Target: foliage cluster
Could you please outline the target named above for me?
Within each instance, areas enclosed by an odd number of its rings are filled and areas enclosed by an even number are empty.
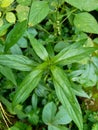
[[[5,129],[4,122],[6,125],[8,130],[47,130],[90,130],[88,129],[97,130],[98,128],[98,112],[97,114],[98,106],[98,97],[97,93],[98,83],[98,49],[97,51],[98,44],[98,40],[97,36],[98,32],[98,19],[96,14],[98,13],[98,1],[94,0],[74,0],[0,0],[0,82],[0,126],[2,130]]]

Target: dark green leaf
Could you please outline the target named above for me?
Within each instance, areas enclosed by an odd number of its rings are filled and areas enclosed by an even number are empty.
[[[21,38],[25,31],[27,27],[27,21],[25,21],[17,23],[14,27],[9,33],[7,36],[5,46],[5,51],[6,51],[15,44],[17,43],[20,38]]]
[[[63,70],[62,70],[58,67],[55,66],[51,67],[52,74],[53,76],[53,80],[57,96],[58,96],[58,98],[61,102],[65,109],[68,113],[69,115],[76,124],[78,126],[79,130],[83,130],[83,126],[82,115],[80,107],[76,98],[71,88],[71,85],[66,75]]]
[[[44,1],[34,1],[31,6],[29,18],[29,25],[32,26],[33,26],[39,23],[48,15],[49,9],[48,2]]]

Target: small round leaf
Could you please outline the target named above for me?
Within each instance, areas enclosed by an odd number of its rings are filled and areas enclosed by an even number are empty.
[[[15,23],[16,19],[15,14],[11,12],[7,12],[6,15],[6,20],[10,23]]]

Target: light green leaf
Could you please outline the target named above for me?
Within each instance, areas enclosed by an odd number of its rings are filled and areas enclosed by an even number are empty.
[[[23,37],[21,38],[20,39],[17,43],[20,48],[27,48],[28,46],[28,42],[26,38]]]
[[[7,67],[4,67],[0,65],[0,72],[8,79],[15,85],[17,85],[14,74],[13,73],[11,69]]]
[[[87,11],[92,11],[97,9],[98,7],[98,0],[82,0],[82,8]]]
[[[29,39],[33,48],[36,53],[41,59],[46,61],[48,59],[48,55],[47,51],[43,45],[41,44],[43,43],[41,43],[35,39],[32,35],[33,34],[28,34]]]
[[[88,94],[82,89],[82,87],[73,83],[72,84],[72,90],[75,94],[76,95],[81,97],[90,98]]]
[[[48,15],[49,9],[48,2],[42,1],[34,1],[31,6],[29,18],[29,25],[32,26],[33,26],[39,23]]]
[[[14,1],[15,0],[2,0],[0,7],[1,6],[3,8],[5,8],[11,5]]]
[[[3,19],[1,17],[0,19],[0,27],[2,27],[4,23]]]
[[[31,0],[16,0],[19,4],[28,6],[29,5],[31,4]]]
[[[98,0],[76,0],[78,1],[74,0],[65,0],[66,2],[77,8],[81,10],[90,11],[94,10],[98,8]]]
[[[82,10],[82,0],[76,0],[78,1],[74,0],[65,0],[66,2],[79,9]]]
[[[27,19],[28,17],[29,11],[29,7],[28,6],[24,6],[19,4],[20,5],[17,5],[16,9],[18,20],[21,22]]]
[[[81,47],[74,48],[74,45],[73,47],[71,46],[67,47],[69,48],[65,48],[59,53],[54,57],[53,56],[52,62],[57,63],[55,64],[65,65],[73,63],[78,62],[82,59],[89,56],[89,54],[95,51],[96,49],[97,48],[87,47],[83,47],[79,48]]]
[[[15,55],[13,54],[18,55],[22,55],[22,51],[18,45],[19,44],[17,44],[13,45],[10,49],[11,53],[12,54]]]
[[[18,88],[14,97],[13,102],[13,106],[14,108],[17,104],[22,103],[25,101],[33,90],[38,84],[41,78],[42,72],[42,70],[37,68],[35,69],[27,75]]]
[[[49,125],[48,128],[48,130],[69,130],[67,128],[63,126],[59,126]]]
[[[91,62],[90,64],[86,64],[85,68],[82,74],[80,74],[82,75],[77,77],[79,78],[77,78],[80,84],[82,84],[82,86],[87,87],[91,87],[96,85],[97,81],[97,76],[95,72],[95,68],[93,64]]]
[[[56,112],[57,109],[55,104],[53,102],[49,102],[51,103],[46,104],[43,110],[42,117],[42,121],[43,119],[44,123],[48,125],[53,124],[53,122]]]
[[[60,101],[64,107],[66,111],[67,111],[69,115],[76,124],[78,126],[79,130],[83,130],[83,126],[82,115],[80,107],[76,98],[71,88],[71,85],[66,75],[63,70],[62,71],[59,67],[53,66],[52,65],[51,69],[53,77],[53,80],[57,96]]]
[[[92,128],[92,130],[98,130],[98,123],[95,123]]]
[[[0,55],[0,64],[5,66],[9,66],[7,67],[11,68],[23,71],[28,71],[32,70],[35,65],[35,62],[34,62],[28,58],[24,56],[20,55]]]
[[[15,14],[12,12],[7,12],[6,15],[6,20],[10,23],[15,23],[16,19]]]
[[[0,27],[0,36],[1,36],[7,32],[7,29],[13,24],[7,23],[9,24],[5,24]]]
[[[32,104],[32,108],[36,111],[37,110],[37,106],[38,100],[37,95],[34,93],[32,96],[31,102]]]
[[[74,19],[74,23],[77,29],[81,31],[83,31],[89,33],[93,33],[98,34],[98,24],[96,20],[90,13],[84,12],[82,13],[80,13],[76,14],[75,18]]]
[[[9,33],[7,36],[5,46],[5,51],[6,51],[11,47],[18,42],[19,39],[21,38],[25,31],[27,27],[27,21],[24,21],[20,23],[17,23],[14,27]]]
[[[53,124],[57,124],[58,126],[58,124],[62,125],[70,123],[72,120],[63,106],[61,106],[60,105],[59,110],[55,117]]]
[[[98,73],[98,57],[96,56],[92,57],[91,59],[96,68],[96,69]]]

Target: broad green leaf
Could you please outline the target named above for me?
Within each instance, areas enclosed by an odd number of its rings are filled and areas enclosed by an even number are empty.
[[[45,48],[42,44],[43,43],[41,43],[35,39],[32,35],[33,34],[28,34],[29,39],[33,48],[36,53],[41,59],[46,61],[48,58],[48,54]]]
[[[31,6],[29,18],[29,25],[32,26],[33,26],[39,23],[48,15],[49,9],[48,2],[42,1],[34,1]]]
[[[64,65],[70,64],[73,63],[78,62],[84,58],[89,56],[90,54],[91,53],[95,51],[97,49],[90,47],[83,47],[79,48],[81,47],[73,48],[71,47],[73,46],[68,46],[68,48],[65,48],[59,53],[54,57],[53,57],[52,61],[57,64]]]
[[[76,14],[75,18],[74,19],[74,24],[78,30],[89,33],[93,33],[98,34],[98,24],[96,20],[90,13],[84,12],[82,13],[80,13]]]
[[[13,73],[11,69],[7,67],[4,67],[0,65],[0,73],[1,73],[8,79],[15,85],[17,85],[14,74]]]
[[[49,102],[51,103],[46,104],[43,110],[42,117],[43,120],[45,124],[50,125],[56,125],[54,126],[60,125],[67,124],[71,122],[72,120],[69,116],[67,112],[64,108],[64,107],[61,106],[59,109],[59,111],[58,111],[56,115],[56,113],[57,109],[55,104],[53,102]]]
[[[22,103],[28,98],[30,94],[33,90],[38,84],[41,78],[42,73],[42,69],[39,69],[37,68],[35,69],[27,75],[20,85],[16,91],[16,93],[13,100],[13,106],[14,108],[17,104]]]
[[[71,88],[71,85],[66,75],[63,70],[58,67],[54,66],[53,67],[52,65],[51,70],[53,76],[53,80],[57,96],[60,101],[64,107],[66,111],[67,111],[69,115],[76,124],[78,126],[79,130],[83,130],[83,126],[82,115],[80,107],[76,98]]]
[[[6,20],[10,23],[15,23],[16,19],[15,14],[11,12],[7,12],[6,15]]]
[[[74,0],[66,0],[64,1],[79,9],[82,10],[82,0],[76,0],[78,1]]]
[[[90,11],[92,11],[98,9],[98,0],[82,0],[82,6],[83,10]]]
[[[7,67],[11,68],[23,71],[28,71],[32,70],[35,65],[35,62],[34,62],[28,58],[24,56],[20,55],[0,55],[0,64],[5,66],[9,66]]]
[[[63,126],[59,126],[49,125],[48,128],[48,130],[69,130],[67,128]]]
[[[66,2],[77,8],[81,10],[90,11],[94,10],[98,8],[98,1],[96,0],[76,0],[78,1],[74,0],[65,0]]]
[[[20,22],[16,24],[15,24],[14,28],[11,30],[7,36],[5,46],[5,51],[6,51],[15,44],[17,43],[20,38],[21,38],[25,31],[27,27],[27,21],[22,21],[24,22]]]
[[[61,124],[59,125],[69,124],[72,120],[63,106],[60,106],[59,110],[55,117],[53,124],[58,124],[56,125]]]
[[[51,103],[46,104],[43,110],[42,116],[42,120],[43,120],[45,124],[50,125],[48,124],[53,124],[54,119],[56,112],[57,109],[56,106],[53,102],[49,102]]]

